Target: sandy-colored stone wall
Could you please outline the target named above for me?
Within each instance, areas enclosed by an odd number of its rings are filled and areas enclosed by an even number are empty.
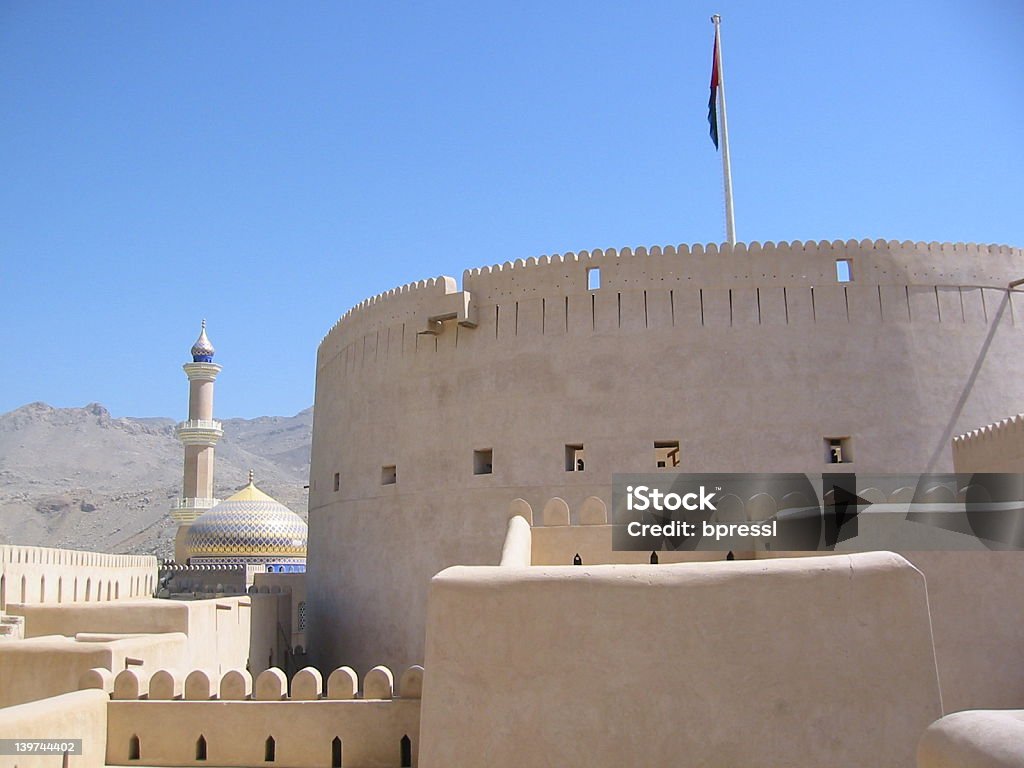
[[[68,756],[68,768],[102,768],[105,764],[108,698],[102,691],[88,690],[69,693],[42,701],[4,709],[0,718],[0,739],[83,739],[82,755]],[[53,768],[62,764],[62,755],[0,755],[0,768]]]
[[[269,586],[255,587],[250,595],[251,611],[251,629],[249,639],[248,667],[255,676],[264,670],[275,666],[290,671],[296,671],[291,655],[294,647],[291,643],[290,629],[293,611],[293,599],[290,591],[283,591],[278,587],[276,592],[271,592]]]
[[[439,574],[431,584],[420,759],[425,768],[459,765],[648,765],[913,766],[917,738],[942,712],[923,576],[904,559],[888,552],[833,557],[652,566],[454,567]]]
[[[130,666],[149,671],[186,666],[189,662],[188,642],[184,634],[169,633],[129,636],[83,634],[75,638],[60,636],[41,637],[0,644],[0,708],[64,694],[78,689],[81,676],[90,669],[101,667],[109,670],[118,671]]]
[[[382,659],[397,667],[421,661],[428,579],[449,564],[496,564],[505,532],[507,501],[519,495],[539,510],[549,498],[560,496],[575,510],[589,495],[610,498],[612,473],[654,470],[654,442],[679,441],[681,471],[821,471],[826,468],[825,437],[849,437],[851,472],[951,471],[951,437],[1017,410],[1024,396],[1024,359],[1020,355],[1024,294],[1006,289],[1024,267],[1020,250],[993,246],[854,241],[588,252],[467,271],[460,288],[452,278],[425,281],[364,302],[342,318],[319,347],[310,483],[309,650],[316,663],[326,667],[347,659],[362,669]],[[585,445],[585,471],[566,472],[565,445]],[[851,260],[853,281],[837,284],[835,260]],[[474,474],[474,451],[490,453],[491,474]],[[601,289],[587,290],[588,269],[600,268]]]
[[[397,681],[387,668],[377,667],[366,675],[361,690],[350,667],[335,670],[326,680],[314,669],[301,670],[291,681],[290,696],[288,681],[280,669],[270,669],[255,677],[238,669],[222,676],[193,673],[163,672],[138,684],[131,673],[125,673],[128,691],[146,692],[148,699],[118,695],[117,688],[109,707],[107,765],[186,765],[254,766],[272,762],[297,768],[321,768],[335,764],[353,767],[415,765],[419,742],[420,698],[423,668],[409,669]],[[206,685],[192,685],[197,674]]]
[[[341,739],[344,766],[400,766],[401,739],[406,736],[414,747],[418,745],[419,701],[350,701],[302,702],[111,702],[107,765],[135,765],[128,757],[129,740],[135,735],[139,740],[141,763],[148,765],[179,766],[203,765],[242,766],[264,765],[267,738],[275,739],[275,762],[295,768],[323,768],[331,765],[333,738]],[[201,735],[207,742],[207,761],[196,761],[196,744]]]
[[[1024,557],[1021,552],[904,552],[904,556],[925,574],[928,587],[936,654],[946,712],[980,708],[1019,708],[1024,704],[1024,591],[1018,586],[1024,583]]]
[[[178,632],[188,636],[188,652],[184,664],[191,667],[220,668],[244,667],[248,657],[250,641],[250,595],[209,600],[183,601],[147,599],[97,604],[53,605],[30,605],[13,607],[12,611],[25,616],[25,637],[60,635],[74,636],[80,633],[139,634]]]
[[[0,611],[12,604],[62,604],[82,602],[102,602],[151,595],[156,588],[157,560],[152,556],[118,555],[30,546],[0,545]]]
[[[924,574],[928,587],[936,656],[946,712],[978,708],[1009,708],[1024,704],[1024,621],[1024,592],[1012,586],[1024,582],[1024,559],[1019,552],[991,552],[979,543],[977,551],[912,551],[900,552]],[[531,565],[569,565],[578,553],[584,564],[649,563],[649,552],[619,552],[612,550],[612,525],[576,525],[582,511],[573,510],[572,525],[542,525],[544,519],[532,514],[535,524],[529,528]],[[725,560],[726,552],[658,552],[659,563]],[[798,553],[737,552],[736,559],[771,558]],[[524,533],[521,528],[509,531],[506,541]],[[514,503],[511,510],[521,509]]]
[[[954,438],[952,445],[954,467],[957,473],[1024,473],[1024,413],[1012,416],[965,433]]]
[[[299,649],[301,654],[305,649],[307,644],[306,638],[307,618],[306,608],[307,594],[305,573],[257,573],[254,577],[254,585],[260,593],[265,590],[270,591],[277,589],[290,595],[290,615],[284,618],[280,625],[290,634],[291,649]]]
[[[344,766],[400,766],[401,739],[408,736],[415,748],[419,740],[420,701],[330,701],[316,701],[110,701],[110,731],[106,761],[110,765],[131,765],[141,762],[145,765],[184,766],[194,765],[249,766],[265,764],[266,739],[274,738],[274,762],[294,768],[321,768],[331,765],[333,739],[341,738]],[[134,761],[128,759],[129,738],[138,737],[140,760]],[[207,761],[196,760],[196,745],[201,735],[207,742]]]

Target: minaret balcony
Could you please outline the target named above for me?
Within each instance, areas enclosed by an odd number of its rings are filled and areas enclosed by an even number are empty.
[[[222,423],[214,420],[190,420],[179,423],[176,428],[176,436],[185,445],[200,445],[211,446],[216,444],[223,435]]]
[[[171,503],[170,510],[172,519],[181,524],[191,524],[204,512],[218,504],[222,500],[215,498],[176,498]]]
[[[183,369],[190,380],[209,381],[214,381],[222,368],[219,364],[208,362],[191,362],[183,365]]]

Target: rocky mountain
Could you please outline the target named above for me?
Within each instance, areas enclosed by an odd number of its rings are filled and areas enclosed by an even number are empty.
[[[162,418],[112,418],[106,408],[96,403],[80,408],[54,408],[43,403],[33,403],[0,415],[0,542],[172,557],[175,528],[168,511],[171,500],[180,494],[183,449],[174,434],[174,420]],[[312,419],[312,408],[291,417],[266,417],[223,420],[224,435],[216,449],[216,496],[223,499],[246,484],[249,469],[255,472],[257,486],[305,518]]]

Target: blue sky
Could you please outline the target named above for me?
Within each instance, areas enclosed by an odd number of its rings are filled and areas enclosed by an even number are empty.
[[[316,345],[340,315],[363,298],[413,280],[518,258],[594,248],[721,241],[724,237],[720,158],[710,142],[706,117],[714,12],[721,12],[738,235],[742,241],[872,238],[1024,244],[1024,4],[1016,0],[922,0],[918,2],[574,2],[486,3],[44,2],[9,0],[0,4],[0,189],[0,412],[38,399],[63,407],[101,401],[117,415],[185,417],[187,385],[180,368],[205,316],[222,365],[216,408],[219,417],[293,413],[312,404]]]

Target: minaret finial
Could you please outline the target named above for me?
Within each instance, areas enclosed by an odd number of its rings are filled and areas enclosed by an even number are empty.
[[[250,468],[248,475],[248,480],[249,484],[253,484],[254,482],[254,471]]]

